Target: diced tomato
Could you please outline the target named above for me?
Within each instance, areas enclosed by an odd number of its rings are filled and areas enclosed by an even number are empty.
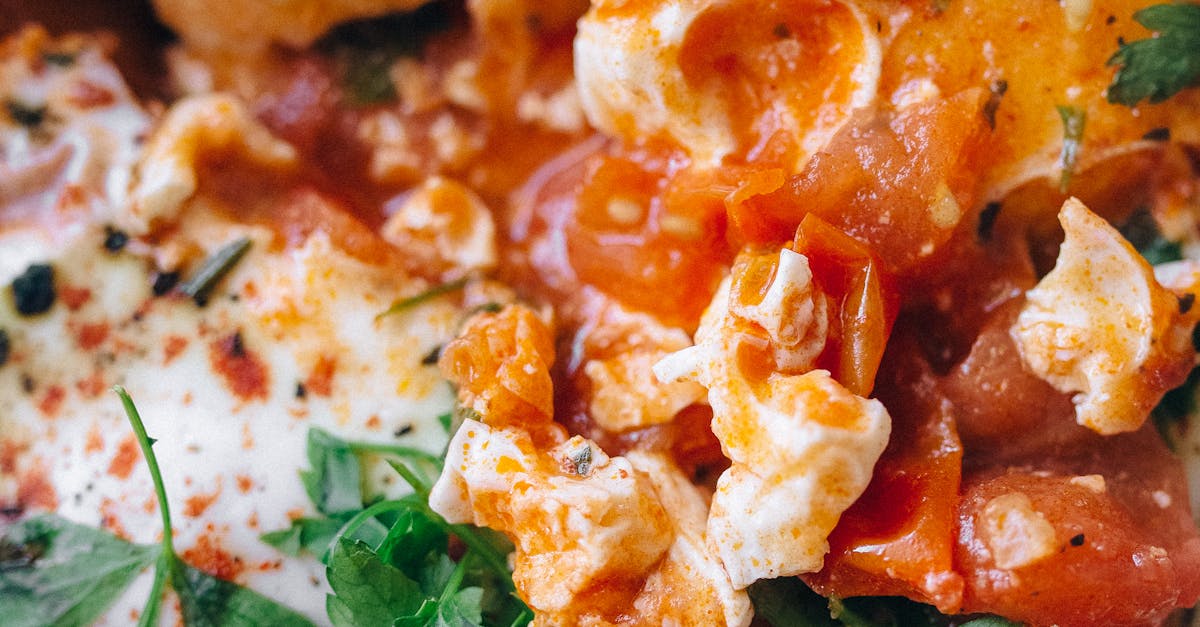
[[[979,169],[972,165],[980,155],[986,122],[981,114],[983,91],[971,89],[950,97],[912,106],[894,114],[862,114],[848,122],[823,151],[813,156],[805,167],[775,191],[728,202],[731,226],[737,237],[750,242],[782,241],[790,237],[805,215],[813,213],[854,238],[866,243],[883,261],[888,271],[907,275],[946,243],[976,199],[974,190]]]
[[[549,170],[538,174],[518,202],[517,214],[528,213],[529,220],[518,220],[511,232],[518,245],[530,251],[534,272],[563,296],[577,291],[581,285],[591,285],[631,308],[651,313],[668,324],[694,329],[703,310],[711,300],[731,256],[726,243],[724,198],[733,188],[727,181],[682,174],[678,155],[600,145],[593,153],[546,166]]]
[[[1160,623],[1172,609],[1192,606],[1200,595],[1200,537],[1190,515],[1184,475],[1177,460],[1167,451],[1156,431],[1149,425],[1136,433],[1108,437],[1094,436],[1075,452],[1057,450],[1038,457],[1043,463],[984,471],[964,478],[964,492],[958,511],[960,526],[955,566],[967,583],[963,609],[969,612],[991,612],[1036,625],[1147,625]],[[1032,509],[1053,529],[1054,551],[1023,566],[1001,568],[990,549],[985,510],[993,498],[1016,494],[1028,499]]]
[[[963,581],[953,568],[955,519],[962,455],[952,416],[939,401],[924,392],[932,388],[932,375],[922,363],[911,336],[893,339],[881,377],[884,383],[880,388],[893,419],[892,439],[876,466],[871,484],[855,504],[845,512],[830,538],[830,551],[820,572],[803,577],[818,593],[843,597],[866,595],[902,595],[935,605],[944,612],[956,612],[961,604]]]

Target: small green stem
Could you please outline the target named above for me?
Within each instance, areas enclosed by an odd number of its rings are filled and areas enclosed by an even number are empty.
[[[458,562],[439,599],[439,605],[447,603],[458,591],[466,574],[468,562],[474,555],[469,549]]]
[[[390,455],[420,460],[440,468],[441,462],[437,456],[422,450],[412,447],[379,443],[354,441],[347,443],[353,452],[357,454],[370,453]]]
[[[133,429],[150,472],[160,510],[163,530],[162,549],[171,558],[175,558],[175,552],[173,546],[173,534],[168,502],[161,474],[156,457],[152,450],[152,440],[148,435],[138,412],[130,396],[122,386],[116,385],[112,389],[120,397],[127,417]]]

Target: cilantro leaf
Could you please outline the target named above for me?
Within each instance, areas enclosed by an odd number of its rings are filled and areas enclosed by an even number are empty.
[[[307,441],[307,454],[311,469],[300,473],[308,494],[318,511],[331,516],[361,510],[363,506],[363,495],[359,462],[350,445],[323,430],[315,428],[309,431]]]
[[[60,625],[89,625],[114,602],[136,576],[155,561],[159,548],[131,544],[105,531],[77,524],[52,515],[46,515],[28,519],[7,528],[0,537],[0,607],[4,608],[4,624],[14,627],[51,624]]]
[[[363,542],[341,538],[334,544],[326,571],[327,579],[335,594],[327,597],[327,612],[334,625],[391,625],[396,617],[416,614],[428,598],[421,592],[419,585],[394,566],[385,563]]]
[[[1060,157],[1060,175],[1059,190],[1064,193],[1068,191],[1078,160],[1078,155],[1082,142],[1083,134],[1086,123],[1086,111],[1076,107],[1060,105],[1056,107],[1063,125],[1063,139]]]
[[[1133,15],[1134,19],[1148,29],[1157,32],[1157,36],[1121,44],[1115,54],[1110,57],[1106,64],[1119,67],[1107,91],[1107,98],[1111,102],[1133,107],[1143,100],[1153,103],[1161,102],[1185,88],[1195,85],[1200,77],[1200,6],[1189,4],[1159,4],[1142,9]]]
[[[261,625],[279,625],[298,626],[311,624],[306,618],[266,597],[234,583],[214,577],[177,559],[171,571],[171,582],[179,597],[185,624],[191,627],[253,627]]]

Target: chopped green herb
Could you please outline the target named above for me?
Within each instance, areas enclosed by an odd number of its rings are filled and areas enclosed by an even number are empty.
[[[386,625],[527,625],[534,615],[516,595],[505,557],[513,548],[500,534],[471,526],[449,524],[430,508],[427,501],[431,482],[401,462],[391,464],[415,492],[397,500],[383,500],[366,506],[358,482],[363,470],[344,467],[355,455],[382,454],[438,467],[442,459],[416,449],[388,444],[343,441],[315,428],[309,435],[311,469],[303,475],[317,509],[328,508],[331,491],[341,494],[339,500],[359,499],[356,511],[344,511],[324,519],[299,519],[289,529],[265,534],[263,540],[287,552],[307,551],[324,555],[332,594],[327,599],[326,608],[330,621],[337,625],[381,624]],[[336,467],[339,474],[353,476],[355,485],[330,486],[333,478],[324,477]],[[452,536],[466,550],[457,561],[450,557]]]
[[[362,510],[364,497],[362,489],[359,462],[349,444],[320,429],[313,428],[307,433],[307,455],[311,469],[301,472],[301,477],[309,497],[319,512],[328,515],[335,515]]]
[[[1160,434],[1171,450],[1177,449],[1177,441],[1180,435],[1180,430],[1186,426],[1189,418],[1197,409],[1196,400],[1197,390],[1200,385],[1200,367],[1192,370],[1182,385],[1166,393],[1158,404],[1151,412],[1151,417]]]
[[[1137,11],[1133,16],[1136,21],[1148,29],[1157,32],[1155,36],[1127,43],[1121,42],[1116,52],[1108,59],[1107,64],[1118,68],[1107,91],[1108,101],[1133,107],[1143,100],[1153,103],[1160,102],[1195,84],[1200,77],[1200,6],[1189,4],[1158,4]]]
[[[1142,207],[1132,212],[1127,220],[1120,226],[1119,231],[1142,255],[1152,266],[1183,259],[1181,244],[1169,240],[1164,237],[1157,221],[1147,208]]]
[[[105,531],[73,523],[53,515],[45,515],[22,521],[6,528],[0,538],[0,604],[4,613],[4,624],[11,627],[50,625],[85,625],[93,623],[125,590],[136,576],[155,561],[158,551],[156,547],[131,544]]]
[[[469,279],[464,278],[438,285],[413,296],[397,300],[385,311],[376,316],[376,320],[410,309],[440,296],[460,290],[467,285]]]
[[[366,106],[391,102],[398,97],[390,76],[390,69],[399,57],[419,57],[428,38],[451,27],[455,21],[450,8],[444,3],[432,2],[412,11],[390,14],[380,17],[346,22],[338,26],[315,44],[316,50],[332,59],[342,80],[347,100],[351,105]]]
[[[5,105],[8,115],[13,122],[30,129],[34,129],[40,126],[47,118],[47,107],[43,106],[33,106],[14,100],[6,100]]]
[[[42,52],[42,59],[49,64],[61,67],[69,67],[75,63],[77,56],[75,53],[63,52]]]
[[[572,454],[571,459],[575,474],[581,476],[585,476],[589,473],[592,463],[593,453],[590,445],[586,445]]]
[[[202,307],[206,305],[213,290],[222,278],[230,272],[249,249],[252,243],[249,238],[242,237],[224,246],[208,258],[190,280],[180,286],[180,291],[194,300],[197,305]]]
[[[172,290],[181,278],[178,272],[155,272],[154,279],[152,285],[152,293],[156,296],[163,296]]]
[[[1056,107],[1063,124],[1063,140],[1060,161],[1061,176],[1060,177],[1059,188],[1061,192],[1066,193],[1068,189],[1076,167],[1086,121],[1086,112],[1081,109],[1074,107],[1060,105]]]
[[[40,314],[50,310],[56,299],[56,293],[54,281],[54,271],[52,266],[45,264],[33,264],[13,280],[12,287],[16,309],[21,315],[28,316]]]

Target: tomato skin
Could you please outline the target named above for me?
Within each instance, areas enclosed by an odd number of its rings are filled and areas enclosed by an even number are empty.
[[[867,397],[871,392],[885,347],[898,311],[899,299],[891,278],[882,268],[883,263],[865,246],[812,213],[803,218],[796,232],[793,246],[797,252],[806,255],[815,280],[824,293],[835,298],[837,312],[826,349],[818,361],[818,367],[829,370],[838,381],[852,392]]]

